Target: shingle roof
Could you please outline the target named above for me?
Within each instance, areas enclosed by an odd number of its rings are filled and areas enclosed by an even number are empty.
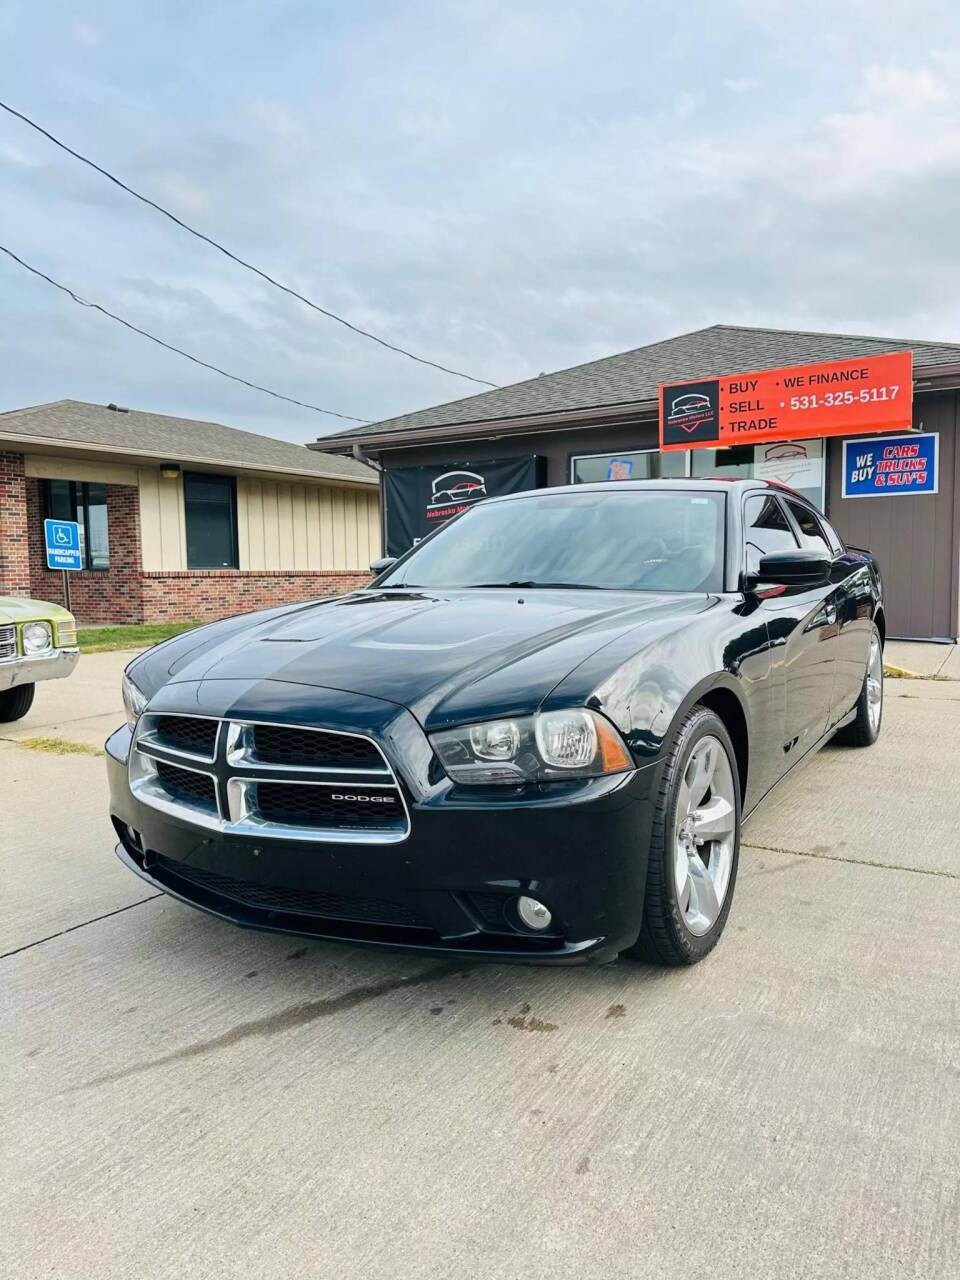
[[[0,413],[0,448],[6,436],[35,438],[39,447],[41,442],[95,449],[98,445],[112,452],[182,463],[206,464],[371,484],[379,483],[376,472],[355,460],[312,450],[303,446],[210,422],[133,410],[117,411],[101,405],[71,400],[60,401]]]
[[[915,372],[939,365],[960,363],[960,345],[851,335],[717,325],[512,385],[331,435],[317,443],[326,446],[388,433],[415,432],[438,427],[629,404],[656,400],[660,383],[786,365],[794,365],[901,350],[913,350]]]

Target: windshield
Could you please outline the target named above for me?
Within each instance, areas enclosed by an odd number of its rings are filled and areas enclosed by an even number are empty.
[[[443,528],[377,584],[384,587],[414,586],[427,587],[577,587],[612,590],[721,591],[723,578],[723,496],[717,493],[631,490],[574,493],[562,490],[477,506]]]

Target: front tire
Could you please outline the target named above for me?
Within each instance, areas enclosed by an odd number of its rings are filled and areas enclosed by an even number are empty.
[[[4,691],[0,695],[0,723],[6,723],[18,720],[27,714],[34,700],[35,690],[35,683],[29,683]]]
[[[863,683],[855,708],[855,717],[852,722],[839,730],[835,737],[837,742],[860,747],[873,745],[879,737],[883,710],[883,667],[882,644],[877,626],[873,624],[868,660]]]
[[[663,965],[691,965],[711,952],[723,931],[732,905],[740,848],[741,800],[736,754],[725,726],[715,713],[699,705],[688,714],[680,726],[664,767],[657,799],[649,855],[642,928],[637,943],[623,954]]]

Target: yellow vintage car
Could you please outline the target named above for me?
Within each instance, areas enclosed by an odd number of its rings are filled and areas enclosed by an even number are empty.
[[[73,614],[53,603],[16,597],[0,597],[0,723],[13,721],[25,716],[33,702],[36,682],[69,676],[78,661],[77,630]]]

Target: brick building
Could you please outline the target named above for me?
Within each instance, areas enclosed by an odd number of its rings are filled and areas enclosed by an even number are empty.
[[[71,608],[82,622],[132,623],[184,619],[207,620],[268,605],[345,592],[369,580],[369,563],[380,554],[378,473],[354,460],[311,451],[301,446],[212,423],[67,400],[0,413],[0,595],[24,595],[63,603],[63,576],[46,568],[43,534],[45,516],[79,522],[85,569],[70,575]]]

